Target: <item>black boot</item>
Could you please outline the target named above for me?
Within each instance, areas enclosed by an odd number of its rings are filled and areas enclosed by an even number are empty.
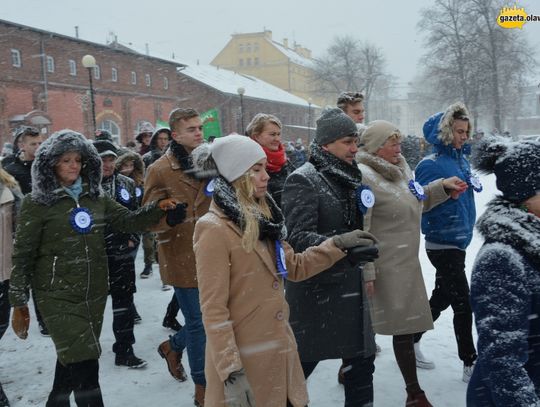
[[[167,314],[164,318],[162,325],[166,328],[171,329],[177,332],[181,330],[183,327],[177,320],[176,318],[171,316]]]
[[[0,384],[0,407],[8,407],[10,406],[9,401],[6,395],[3,390],[1,383]]]
[[[120,366],[124,366],[133,369],[137,369],[144,368],[147,364],[147,362],[135,356],[134,354],[120,355],[117,354],[115,358],[115,365]]]
[[[144,268],[140,275],[140,278],[145,279],[149,278],[152,274],[153,272],[152,267],[152,263],[146,263]]]

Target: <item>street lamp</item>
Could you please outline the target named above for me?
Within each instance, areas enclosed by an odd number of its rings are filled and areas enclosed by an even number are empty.
[[[244,115],[243,100],[243,96],[245,93],[245,88],[241,87],[240,86],[237,90],[237,92],[240,98],[240,108],[241,128],[241,134],[244,135]]]
[[[312,98],[308,98],[308,145],[311,144],[311,114]]]
[[[85,55],[82,59],[82,65],[88,70],[89,78],[90,92],[92,115],[93,130],[93,134],[95,135],[96,129],[96,121],[95,106],[94,93],[92,75],[92,69],[96,67],[96,61],[93,55]]]

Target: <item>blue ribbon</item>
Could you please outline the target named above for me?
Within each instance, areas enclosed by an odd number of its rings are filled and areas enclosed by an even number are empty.
[[[140,187],[136,187],[135,190],[135,194],[137,198],[140,198],[142,195],[142,189]]]
[[[122,187],[118,190],[118,191],[117,195],[121,202],[126,203],[126,204],[130,202],[131,198],[129,192],[126,188]]]
[[[281,276],[283,279],[287,279],[288,274],[286,266],[285,253],[281,243],[279,240],[276,240],[275,243],[276,256],[277,270],[277,274]]]
[[[416,181],[414,180],[410,180],[408,184],[409,189],[418,200],[421,201],[425,200],[427,198],[424,192],[424,188]]]
[[[89,209],[84,207],[79,207],[73,209],[70,214],[70,223],[72,227],[77,233],[82,234],[86,234],[90,233],[94,223],[93,217]]]
[[[207,184],[205,187],[204,192],[206,196],[211,197],[213,196],[215,183],[215,179],[211,179]]]
[[[483,187],[478,177],[474,175],[470,175],[468,184],[471,186],[472,186],[473,190],[478,193],[483,191]]]
[[[365,215],[367,212],[368,208],[372,207],[375,203],[375,196],[370,187],[366,185],[362,185],[355,190],[356,197],[356,201],[358,209]]]

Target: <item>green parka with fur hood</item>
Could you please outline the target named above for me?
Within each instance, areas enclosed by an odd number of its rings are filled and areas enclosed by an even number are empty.
[[[13,306],[26,305],[29,286],[34,291],[37,304],[56,348],[58,359],[63,365],[98,358],[101,352],[99,341],[108,291],[108,274],[104,235],[105,225],[110,224],[114,230],[129,233],[141,231],[158,222],[164,213],[153,202],[133,213],[104,195],[100,187],[101,175],[101,160],[94,146],[80,134],[69,130],[65,130],[51,136],[38,150],[32,169],[33,191],[23,199],[15,243],[10,291],[10,301]],[[59,184],[55,174],[55,166],[62,154],[74,150],[81,154],[82,162],[81,174],[83,189],[77,201]],[[78,207],[87,208],[93,217],[93,225],[89,233],[83,234],[76,231],[70,221],[71,212]]]

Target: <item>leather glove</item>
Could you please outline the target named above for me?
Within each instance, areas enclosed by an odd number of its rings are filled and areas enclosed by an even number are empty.
[[[185,203],[178,203],[173,209],[167,210],[166,215],[166,222],[169,226],[173,227],[177,225],[182,223],[186,218],[186,209],[188,205]]]
[[[232,373],[231,373],[224,383],[225,404],[229,407],[255,407],[255,401],[254,396],[243,369]]]
[[[17,336],[21,339],[26,339],[28,335],[28,331],[30,322],[30,318],[28,306],[26,305],[22,306],[14,307],[13,311],[12,320],[12,326],[13,330]]]
[[[344,250],[354,247],[361,246],[369,246],[379,242],[371,233],[362,230],[356,229],[356,230],[338,235],[333,236],[333,240],[335,244],[339,249]]]
[[[378,258],[378,246],[372,244],[368,246],[358,246],[347,250],[347,258],[352,265],[363,265],[367,263],[371,262]]]
[[[178,202],[174,199],[170,198],[165,198],[167,199],[163,199],[158,202],[158,206],[161,210],[165,211],[169,210],[174,209],[177,203]]]

